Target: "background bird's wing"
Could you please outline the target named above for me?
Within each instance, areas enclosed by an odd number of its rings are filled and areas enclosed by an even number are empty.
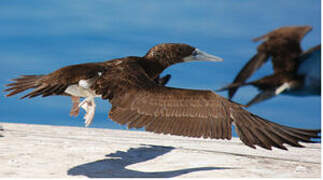
[[[272,98],[276,96],[275,91],[274,89],[268,89],[270,90],[266,90],[262,91],[259,93],[251,100],[246,104],[246,107],[250,107],[250,106]]]
[[[302,53],[300,57],[298,58],[300,63],[301,63],[307,60],[312,54],[316,52],[319,53],[321,52],[321,45],[316,45],[318,46],[315,46]]]
[[[139,68],[133,67],[137,70],[134,74],[124,73],[118,75],[109,73],[97,82],[102,86],[93,86],[99,92],[103,92],[102,97],[109,97],[104,94],[110,91],[110,100],[112,108],[108,115],[112,120],[124,125],[125,124],[130,128],[145,128],[145,130],[160,133],[195,137],[231,139],[232,135],[231,126],[234,122],[237,131],[242,141],[247,145],[251,147],[258,145],[269,150],[273,146],[283,149],[287,149],[283,144],[284,142],[293,146],[301,146],[298,141],[312,142],[311,137],[317,137],[318,130],[307,130],[291,128],[273,123],[263,119],[241,108],[241,106],[222,97],[209,90],[199,90],[181,89],[162,86],[157,84],[146,76]],[[98,89],[105,84],[110,84],[111,90]],[[104,79],[109,80],[105,82]],[[114,78],[107,76],[113,76]]]
[[[268,60],[268,54],[262,51],[258,51],[258,53],[251,58],[247,63],[240,71],[232,83],[233,84],[239,84],[243,83],[257,70]],[[230,99],[232,98],[238,89],[240,87],[232,87],[234,88],[229,88],[228,94]]]
[[[277,73],[269,75],[257,80],[249,82],[248,83],[258,88],[261,92],[258,94],[251,100],[246,104],[246,107],[249,107],[254,104],[267,100],[276,96],[282,93],[288,89],[292,89],[300,85],[300,82],[296,79],[294,79],[298,77],[293,74],[295,73],[284,72],[282,73]]]

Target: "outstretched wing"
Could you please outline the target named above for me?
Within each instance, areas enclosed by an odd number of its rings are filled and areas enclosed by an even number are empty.
[[[317,45],[313,47],[302,53],[298,59],[299,61],[299,63],[301,63],[309,59],[311,55],[312,56],[318,54],[320,57],[321,53],[321,44],[320,44],[318,45]]]
[[[112,120],[121,124],[125,124],[130,128],[145,128],[145,130],[160,133],[196,137],[231,139],[232,135],[231,129],[231,125],[234,124],[241,139],[245,144],[253,148],[257,145],[270,150],[272,146],[286,150],[284,143],[300,147],[299,141],[308,142],[312,142],[310,138],[316,138],[320,130],[307,130],[291,128],[274,123],[261,118],[247,111],[240,105],[230,101],[208,90],[195,90],[166,87],[157,84],[147,76],[139,66],[134,65],[131,67],[123,67],[115,72],[119,72],[123,69],[130,73],[122,73],[117,76],[113,73],[107,73],[101,77],[93,87],[97,93],[101,92],[102,97],[111,100],[112,108],[108,115]]]
[[[68,86],[76,84],[81,80],[85,80],[93,78],[98,77],[98,73],[102,73],[105,71],[105,67],[99,63],[88,63],[86,64],[82,64],[67,66],[57,70],[47,75],[28,75],[22,76],[12,80],[15,82],[5,85],[9,88],[5,89],[5,91],[10,92],[7,96],[11,96],[19,93],[29,89],[35,89],[21,98],[29,97],[30,98],[35,97],[41,95],[44,97],[52,95],[62,95]]]

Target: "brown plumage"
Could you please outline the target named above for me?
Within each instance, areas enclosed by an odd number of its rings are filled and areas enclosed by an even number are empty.
[[[316,46],[308,51],[302,52],[300,43],[303,38],[312,28],[309,26],[285,26],[287,27],[282,27],[260,37],[254,39],[254,41],[258,41],[263,40],[264,42],[257,47],[257,52],[240,71],[232,83],[218,90],[219,91],[228,90],[229,100],[233,97],[240,86],[251,85],[255,86],[261,90],[261,92],[245,106],[249,106],[255,103],[271,98],[281,92],[276,90],[285,83],[289,84],[282,88],[283,92],[296,90],[299,95],[300,90],[304,92],[305,74],[298,73],[299,66],[309,55],[315,51],[320,51],[320,45]],[[246,80],[267,61],[271,56],[274,73],[261,79],[251,82],[246,83]],[[320,94],[320,84],[312,88],[310,94]]]
[[[156,82],[156,79],[165,68],[174,64],[187,61],[200,60],[205,60],[220,61],[221,59],[203,52],[186,44],[160,44],[154,47],[143,57],[127,57],[99,63],[94,63],[70,66],[65,67],[47,75],[41,76],[25,76],[19,79],[15,79],[16,83],[8,85],[12,87],[6,90],[12,92],[7,95],[12,95],[29,88],[35,88],[37,89],[23,97],[33,97],[37,95],[54,95],[74,92],[66,90],[71,86],[76,85],[85,89],[91,95],[109,100],[112,105],[109,116],[112,120],[132,128],[144,128],[148,131],[159,133],[195,137],[199,137],[219,139],[231,139],[232,135],[231,126],[235,124],[237,133],[245,144],[253,148],[257,145],[267,149],[274,147],[282,149],[287,149],[283,144],[288,144],[292,146],[303,147],[299,142],[313,142],[311,138],[320,138],[319,134],[321,130],[311,130],[292,128],[271,122],[253,114],[243,109],[243,106],[228,100],[220,96],[209,90],[195,90],[167,87],[162,84]],[[82,80],[87,80],[88,84],[88,88],[84,85]],[[67,86],[64,92],[61,88]],[[55,87],[58,91],[53,90]],[[84,67],[84,71],[80,70]],[[91,114],[90,110],[87,114]]]

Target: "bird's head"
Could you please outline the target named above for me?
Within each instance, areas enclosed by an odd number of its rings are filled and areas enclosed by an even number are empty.
[[[253,41],[259,41],[261,40],[266,41],[272,39],[277,39],[291,41],[295,41],[299,42],[303,39],[306,34],[312,30],[312,27],[310,26],[283,26],[285,27],[281,27],[271,32],[260,37],[254,38]]]
[[[217,62],[219,61],[223,61],[223,59],[219,57],[209,54],[191,46],[186,44],[174,43],[162,43],[164,44],[159,44],[150,49],[145,56],[146,59],[151,60],[157,61],[161,63],[163,65],[169,66],[177,63],[195,61],[213,61]]]
[[[310,26],[295,26],[293,27],[289,27],[291,28],[290,30],[295,37],[297,37],[298,41],[301,41],[307,33],[311,31],[312,29],[312,27]]]

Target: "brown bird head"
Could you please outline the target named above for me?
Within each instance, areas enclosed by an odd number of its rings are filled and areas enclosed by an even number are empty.
[[[280,39],[285,38],[283,39],[295,40],[299,42],[301,41],[306,34],[312,30],[312,27],[310,26],[286,26],[277,29],[267,34],[260,37],[254,38],[253,41],[261,41],[259,40],[267,41],[267,40],[279,38]]]
[[[154,61],[158,61],[161,65],[166,66],[166,67],[177,63],[193,61],[222,61],[222,58],[217,57],[204,52],[198,49],[186,44],[174,43],[162,43],[164,44],[159,44],[150,49],[144,57],[145,59]]]

